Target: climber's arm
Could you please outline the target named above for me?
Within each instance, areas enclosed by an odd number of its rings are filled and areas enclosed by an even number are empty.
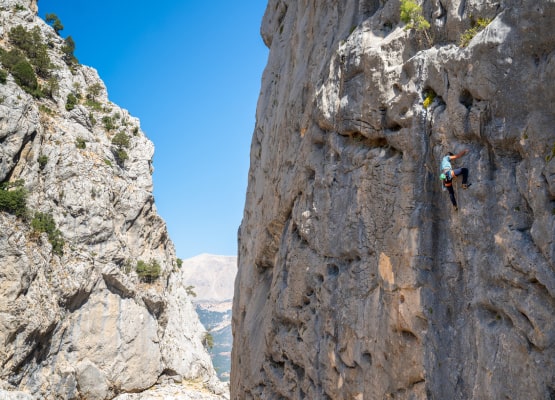
[[[468,149],[465,149],[463,150],[457,154],[450,157],[451,160],[460,158],[461,157],[468,153]]]

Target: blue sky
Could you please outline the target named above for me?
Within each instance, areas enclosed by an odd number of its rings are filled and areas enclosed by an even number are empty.
[[[39,15],[44,18],[47,13],[55,13],[65,27],[60,33],[62,37],[72,36],[76,44],[75,54],[80,63],[96,68],[107,87],[110,100],[140,119],[142,129],[155,144],[154,167],[154,192],[157,209],[167,223],[178,257],[189,258],[202,253],[237,255],[237,231],[241,221],[246,191],[251,137],[254,129],[256,103],[259,95],[261,75],[267,60],[268,51],[260,36],[260,26],[267,0],[230,1],[226,0],[169,0],[158,3],[154,2],[122,0],[73,1],[55,0],[39,0]]]

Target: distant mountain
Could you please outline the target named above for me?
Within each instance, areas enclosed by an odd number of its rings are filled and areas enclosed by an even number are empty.
[[[213,339],[213,346],[209,350],[215,370],[222,381],[229,381],[231,359],[232,339],[231,325],[232,303],[235,276],[237,271],[237,256],[222,256],[203,254],[183,261],[181,271],[185,285],[193,286],[192,290],[196,295],[193,302],[200,320]]]
[[[189,259],[183,260],[181,271],[184,281],[193,286],[196,294],[196,301],[222,301],[233,299],[234,282],[237,270],[237,256],[223,256],[207,254],[202,254]]]

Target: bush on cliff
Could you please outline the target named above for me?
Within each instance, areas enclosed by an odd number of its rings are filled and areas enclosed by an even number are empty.
[[[5,51],[4,49],[0,49],[0,60],[3,66],[5,66],[12,75],[17,84],[28,93],[38,98],[42,97],[42,93],[40,89],[36,75],[32,66],[21,51],[17,49],[13,49],[9,51]]]
[[[25,29],[22,25],[18,25],[10,30],[9,35],[10,42],[24,53],[30,62],[36,69],[36,73],[43,78],[47,78],[52,67],[51,61],[48,55],[47,46],[43,41],[40,29],[41,28],[35,27],[30,31]]]
[[[137,260],[136,270],[137,274],[141,280],[146,283],[151,283],[155,281],[155,280],[159,278],[161,272],[161,268],[159,263],[155,260],[151,260],[150,263],[147,263],[142,260]]]
[[[49,242],[52,246],[53,253],[59,255],[59,256],[63,255],[63,248],[65,243],[63,239],[62,235],[59,229],[57,229],[56,224],[51,214],[37,212],[31,222],[31,227],[35,233],[47,233]]]
[[[412,0],[401,0],[400,11],[400,18],[402,22],[406,24],[405,29],[414,29],[418,32],[423,32],[429,45],[433,44],[428,32],[431,26],[422,13],[422,7]]]
[[[463,48],[467,46],[474,37],[481,31],[490,24],[492,20],[489,18],[478,18],[476,21],[472,20],[472,27],[468,29],[461,35],[459,43],[459,47]]]
[[[15,215],[19,217],[25,217],[27,213],[26,202],[27,193],[23,186],[24,182],[20,180],[15,182],[8,182],[0,184],[0,211],[7,212]]]
[[[52,26],[58,36],[60,31],[64,29],[64,27],[57,15],[53,13],[50,13],[45,15],[45,21]]]
[[[112,151],[114,155],[119,166],[123,167],[125,162],[129,157],[125,149],[129,148],[130,142],[129,137],[123,132],[118,132],[111,141],[113,146]]]
[[[70,92],[67,96],[66,101],[66,103],[65,107],[67,111],[69,111],[73,110],[78,103],[78,100],[74,93],[72,93]]]
[[[63,45],[61,49],[63,54],[63,59],[66,63],[67,65],[71,67],[76,65],[79,63],[77,58],[76,58],[74,54],[75,48],[75,43],[71,36],[68,36],[65,40]]]

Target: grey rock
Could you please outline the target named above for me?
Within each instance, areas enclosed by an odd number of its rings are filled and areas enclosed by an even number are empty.
[[[9,48],[8,33],[13,26],[22,25],[27,29],[38,26],[49,46],[49,55],[54,66],[52,73],[60,86],[52,98],[36,99],[21,89],[10,75],[0,91],[0,182],[23,179],[27,195],[28,218],[20,218],[0,211],[0,388],[0,398],[110,399],[120,394],[143,392],[159,382],[183,379],[198,381],[214,393],[225,394],[229,389],[218,380],[202,340],[205,331],[198,319],[177,268],[175,251],[164,222],[157,213],[152,192],[152,159],[155,145],[141,132],[139,120],[109,101],[106,88],[94,69],[80,65],[69,68],[63,60],[60,49],[64,41],[37,16],[36,1],[17,1],[1,0],[0,6],[2,48]],[[53,247],[47,234],[35,232],[29,224],[36,212],[51,214],[64,242],[61,249]],[[65,107],[67,94],[78,91],[84,100],[88,88],[93,85],[100,89],[93,105],[82,102],[69,112]],[[159,265],[159,278],[151,282],[143,281],[135,270],[138,260]],[[120,131],[129,137],[126,161],[118,163],[112,139]],[[107,116],[115,127],[109,127]]]
[[[555,257],[554,166],[555,123],[553,75],[555,39],[549,26],[555,18],[553,2],[423,1],[423,14],[431,23],[432,46],[416,31],[405,30],[399,20],[399,2],[325,0],[317,2],[269,1],[261,31],[270,52],[263,79],[251,149],[251,164],[244,216],[239,233],[239,266],[234,296],[231,395],[233,399],[283,398],[292,399],[464,399],[521,398],[548,399],[554,396]],[[469,168],[471,187],[465,191],[455,183],[459,212],[453,212],[447,193],[441,191],[438,168],[442,155],[467,149],[469,153],[455,164]],[[458,47],[460,37],[477,17],[493,19],[465,48]],[[436,95],[428,108],[422,105],[430,90]]]

